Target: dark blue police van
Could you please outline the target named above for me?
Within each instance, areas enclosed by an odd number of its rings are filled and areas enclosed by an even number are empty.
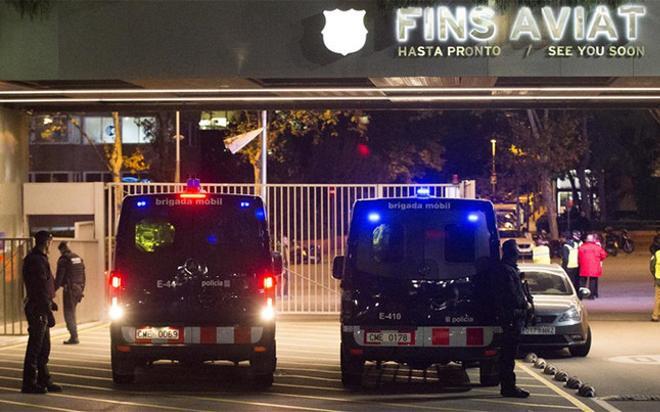
[[[161,359],[197,363],[209,360],[249,361],[253,379],[259,386],[271,386],[276,365],[275,316],[275,282],[281,271],[281,258],[272,254],[262,199],[253,196],[205,193],[201,191],[198,183],[192,182],[184,193],[127,196],[123,202],[116,241],[115,269],[110,275],[111,356],[113,379],[115,383],[129,383],[134,380],[136,367]]]
[[[354,206],[348,239],[347,255],[337,257],[333,263],[333,276],[341,281],[341,363],[342,381],[345,386],[360,386],[365,361],[393,361],[406,364],[415,369],[424,369],[432,365],[454,361],[462,363],[465,367],[478,364],[480,368],[480,380],[483,385],[495,385],[499,383],[497,360],[500,329],[483,287],[479,265],[491,268],[499,255],[499,245],[495,214],[491,202],[482,200],[449,199],[422,196],[414,198],[397,198],[357,201]]]

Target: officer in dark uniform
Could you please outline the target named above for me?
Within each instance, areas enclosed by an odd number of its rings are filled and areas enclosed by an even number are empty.
[[[502,345],[499,362],[501,389],[501,395],[505,397],[525,398],[529,396],[528,392],[516,386],[516,377],[514,372],[515,362],[521,331],[525,324],[532,305],[528,299],[520,277],[520,273],[517,266],[518,255],[517,246],[515,239],[509,239],[502,245],[502,258],[498,269],[499,281],[495,283],[498,314],[503,331],[502,340]]]
[[[23,261],[23,277],[26,290],[25,312],[28,323],[28,330],[29,336],[24,363],[22,393],[35,393],[42,394],[48,392],[61,392],[62,388],[52,382],[47,366],[50,352],[50,334],[49,329],[55,325],[53,310],[57,310],[57,306],[53,301],[55,294],[54,280],[51,272],[47,255],[52,238],[51,234],[46,231],[38,231],[35,236],[36,245]]]
[[[58,259],[55,285],[56,289],[63,288],[63,296],[64,316],[67,328],[70,334],[70,338],[62,343],[66,344],[79,344],[77,329],[76,316],[76,306],[82,300],[85,284],[85,268],[83,260],[76,254],[71,251],[67,242],[61,242],[58,247],[62,257]]]

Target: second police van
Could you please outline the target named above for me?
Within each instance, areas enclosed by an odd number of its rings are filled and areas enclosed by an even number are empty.
[[[424,369],[434,364],[456,361],[465,366],[479,364],[482,385],[498,385],[497,359],[500,327],[482,289],[478,271],[489,268],[499,257],[499,244],[495,214],[491,202],[482,200],[429,198],[425,192],[416,198],[395,198],[357,201],[354,206],[348,239],[347,255],[337,257],[333,263],[333,276],[341,281],[341,365],[342,381],[345,386],[360,386],[365,361],[393,361],[407,364],[413,369]]]
[[[276,362],[274,310],[275,282],[281,271],[281,258],[271,252],[265,212],[261,199],[254,196],[204,193],[200,189],[199,181],[192,180],[184,193],[128,196],[124,199],[117,232],[115,267],[110,276],[111,306],[111,356],[113,380],[117,383],[128,383],[134,380],[136,367],[161,359],[198,363],[209,360],[249,361],[252,376],[256,384],[267,387],[272,383]]]

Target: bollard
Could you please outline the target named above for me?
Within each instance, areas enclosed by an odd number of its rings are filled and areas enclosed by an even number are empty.
[[[565,386],[571,389],[578,389],[582,386],[582,382],[575,376],[573,376],[567,379],[569,380],[567,381]]]
[[[538,357],[535,353],[531,352],[527,354],[524,360],[527,363],[535,363],[538,358]]]
[[[554,380],[562,382],[566,382],[568,379],[568,373],[562,370],[558,371],[557,371],[554,376]]]
[[[555,375],[557,371],[557,368],[554,366],[550,364],[548,364],[544,369],[543,373],[547,375]]]
[[[578,395],[585,397],[595,397],[596,392],[594,387],[590,385],[584,384],[582,385],[581,385],[578,391]]]
[[[535,361],[534,366],[535,368],[539,369],[543,369],[546,367],[547,363],[543,358],[539,358]]]

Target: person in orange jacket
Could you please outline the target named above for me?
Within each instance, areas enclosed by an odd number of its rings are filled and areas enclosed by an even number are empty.
[[[600,246],[596,242],[595,234],[588,234],[585,241],[578,249],[578,255],[579,271],[581,286],[589,288],[591,291],[590,299],[598,298],[598,280],[602,275],[602,262],[607,256],[607,252]]]

